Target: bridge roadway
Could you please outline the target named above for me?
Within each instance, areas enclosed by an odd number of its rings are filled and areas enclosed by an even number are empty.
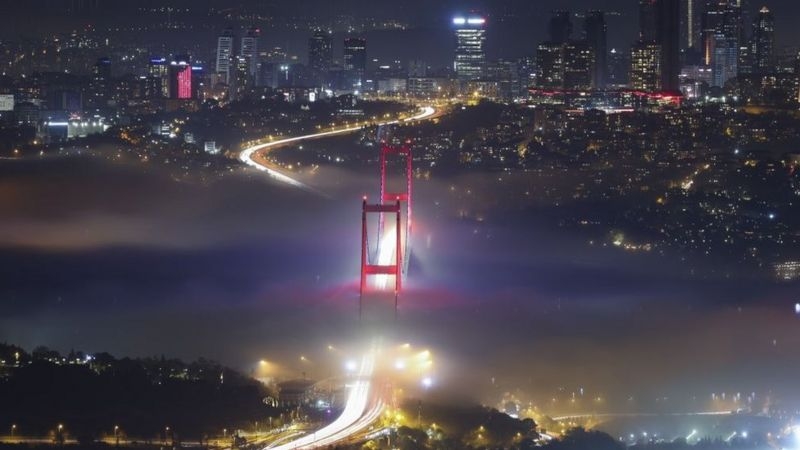
[[[358,375],[349,389],[348,399],[341,415],[330,424],[314,432],[290,441],[279,440],[265,447],[264,450],[282,450],[309,449],[328,446],[364,432],[369,426],[380,418],[384,407],[384,401],[372,386],[372,378],[375,362],[375,348],[363,357]],[[296,142],[350,133],[360,130],[362,126],[352,126],[339,129],[288,138],[252,146],[243,150],[238,158],[246,164],[266,173],[275,180],[304,190],[315,191],[313,187],[291,177],[269,163],[265,156],[270,150]],[[436,118],[443,113],[427,105],[417,114],[409,118],[383,122],[375,125],[388,125]],[[390,244],[394,239],[393,234],[390,239],[382,239],[378,253],[379,260],[390,260],[396,247]],[[386,288],[386,279],[377,280],[377,288]]]

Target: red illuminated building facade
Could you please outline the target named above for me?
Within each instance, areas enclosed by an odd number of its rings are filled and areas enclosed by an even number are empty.
[[[178,58],[170,63],[169,72],[169,96],[173,99],[193,99],[192,76],[192,68],[189,62],[189,57],[184,58]]]

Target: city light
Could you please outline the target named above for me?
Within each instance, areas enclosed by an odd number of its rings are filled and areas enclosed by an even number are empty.
[[[793,212],[800,194],[800,73],[797,54],[787,25],[800,19],[788,0],[771,0],[769,9],[734,0],[641,0],[603,11],[590,4],[547,12],[529,2],[495,2],[443,12],[422,3],[412,15],[404,3],[379,0],[364,8],[348,4],[248,7],[249,0],[221,7],[199,2],[177,9],[164,0],[118,9],[98,0],[60,0],[60,14],[42,14],[37,2],[9,1],[10,39],[0,40],[0,169],[7,175],[0,193],[8,277],[0,309],[11,311],[2,338],[37,345],[0,344],[0,397],[28,400],[0,423],[23,446],[133,443],[275,450],[335,448],[532,448],[576,437],[628,447],[706,444],[800,450],[792,353],[800,320],[800,295],[790,302],[800,274],[800,242]],[[73,390],[49,412],[47,399],[63,398],[65,384],[39,381],[67,377]],[[412,191],[422,198],[412,219]],[[100,351],[127,348],[128,355]]]

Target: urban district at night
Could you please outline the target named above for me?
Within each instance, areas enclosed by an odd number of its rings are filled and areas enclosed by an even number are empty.
[[[1,0],[0,5],[0,450],[312,450],[800,450],[800,1],[783,0]]]

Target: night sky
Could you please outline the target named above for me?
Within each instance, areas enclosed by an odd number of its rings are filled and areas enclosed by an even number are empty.
[[[638,36],[637,0],[529,0],[467,1],[449,0],[433,2],[421,0],[379,1],[363,0],[344,0],[340,1],[310,0],[299,2],[276,0],[266,2],[241,0],[233,2],[173,0],[169,2],[148,0],[123,4],[106,0],[100,0],[100,7],[69,14],[63,13],[67,0],[35,0],[23,3],[4,2],[0,7],[6,22],[0,31],[0,36],[12,39],[21,36],[38,36],[48,32],[88,24],[130,24],[143,18],[134,11],[138,7],[173,5],[201,13],[212,7],[223,9],[245,8],[276,17],[328,17],[342,15],[361,17],[396,18],[406,21],[412,26],[408,32],[367,32],[370,58],[407,60],[421,58],[438,67],[451,64],[453,43],[449,20],[454,14],[476,10],[488,16],[487,52],[489,58],[515,58],[534,55],[537,43],[545,39],[550,10],[567,9],[578,15],[589,9],[598,9],[608,12],[609,48],[627,49]],[[748,0],[750,4],[751,15],[762,6],[769,6],[775,15],[777,45],[779,49],[795,49],[800,41],[800,32],[795,25],[795,18],[800,16],[800,3],[792,0]],[[264,43],[269,46],[277,45],[289,48],[291,53],[306,59],[308,31],[273,34],[266,28]],[[196,42],[198,37],[213,43],[214,33],[199,31],[194,35],[170,36],[174,39]],[[581,19],[573,17],[573,25],[577,37],[581,30]],[[31,28],[29,20],[36,20],[41,26]]]

